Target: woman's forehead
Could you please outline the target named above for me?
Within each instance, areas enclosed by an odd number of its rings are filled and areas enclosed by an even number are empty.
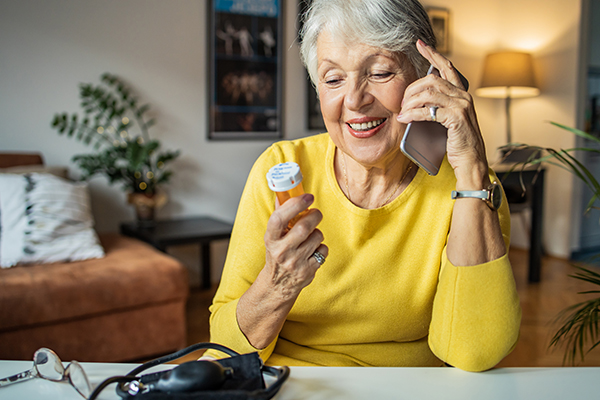
[[[389,59],[398,64],[402,63],[403,55],[386,49],[382,47],[373,46],[359,41],[349,39],[341,35],[333,35],[328,31],[322,31],[319,35],[317,41],[317,55],[319,64],[325,60],[335,61],[333,60],[338,57],[344,58],[351,57],[365,59],[372,59],[375,57],[381,57]]]

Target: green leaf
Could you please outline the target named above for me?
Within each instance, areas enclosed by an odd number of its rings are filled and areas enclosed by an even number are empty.
[[[158,155],[156,162],[157,164],[161,162],[164,163],[173,160],[179,156],[180,152],[178,151],[167,151]]]
[[[596,137],[585,132],[575,128],[569,127],[565,125],[554,122],[551,121],[550,123],[562,129],[566,130],[575,134],[576,135],[598,143],[600,143],[600,139]]]
[[[151,119],[145,123],[144,126],[146,129],[154,125],[155,125],[155,119]]]
[[[598,198],[598,195],[596,194],[595,193],[589,201],[584,211],[584,214],[586,214],[592,210],[594,204]]]
[[[104,73],[101,78],[101,81],[104,82],[109,85],[113,85],[116,81],[117,80],[116,76],[113,75],[109,73]]]
[[[144,159],[146,155],[144,151],[144,147],[137,143],[137,141],[133,141],[128,143],[127,150],[127,157],[128,163],[130,167],[133,172],[140,170]]]
[[[140,117],[146,112],[150,109],[150,105],[146,104],[142,106],[137,110],[136,115],[138,117]]]
[[[574,364],[578,356],[583,361],[586,354],[598,345],[599,337],[600,305],[600,298],[596,298],[576,304],[567,308],[561,312],[557,318],[562,324],[551,340],[551,346],[556,346],[562,343],[566,344],[566,349],[563,361]],[[582,267],[576,266],[577,272],[569,276],[600,286],[600,274],[592,270]],[[585,350],[590,340],[594,342],[589,349]],[[598,290],[590,290],[582,293],[598,293]]]
[[[60,126],[62,121],[60,114],[55,114],[51,123],[51,126],[54,128],[56,128]]]
[[[159,142],[155,140],[148,141],[145,145],[146,150],[148,153],[149,154],[153,152],[159,148],[160,147],[160,143]]]
[[[169,170],[165,170],[161,175],[159,179],[157,179],[157,184],[167,183],[170,179],[172,175],[172,172]]]

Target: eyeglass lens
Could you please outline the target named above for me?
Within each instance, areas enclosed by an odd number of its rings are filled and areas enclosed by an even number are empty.
[[[34,354],[34,365],[40,377],[46,379],[54,381],[60,381],[68,379],[72,386],[82,395],[87,398],[91,392],[91,386],[85,372],[81,366],[77,361],[72,361],[65,369],[58,355],[51,350],[46,348],[41,348]]]
[[[40,377],[46,379],[54,381],[60,381],[63,379],[65,371],[61,360],[55,353],[48,349],[42,348],[37,351],[34,356],[34,364]]]
[[[71,383],[75,389],[87,399],[90,395],[92,390],[87,376],[81,365],[76,361],[72,361],[67,368],[66,374],[67,374]]]

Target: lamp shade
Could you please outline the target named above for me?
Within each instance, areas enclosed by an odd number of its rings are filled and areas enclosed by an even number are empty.
[[[483,76],[480,88],[476,89],[476,94],[481,97],[502,98],[516,98],[531,97],[539,95],[540,91],[535,82],[534,75],[532,57],[529,53],[511,51],[509,52],[498,52],[487,55],[485,60]]]

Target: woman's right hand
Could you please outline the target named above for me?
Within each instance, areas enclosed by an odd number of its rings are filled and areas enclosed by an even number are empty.
[[[312,282],[320,265],[312,255],[316,249],[326,258],[328,254],[328,248],[323,243],[323,234],[316,228],[322,219],[322,213],[317,209],[311,209],[288,230],[288,222],[302,211],[307,210],[314,200],[314,196],[309,193],[288,200],[281,206],[276,205],[276,209],[269,218],[264,239],[266,251],[265,265],[254,282],[239,300],[236,311],[238,325],[250,344],[257,349],[264,349],[275,340],[282,328],[301,290]]]
[[[323,217],[321,212],[317,209],[311,209],[288,230],[288,222],[303,211],[307,210],[314,201],[314,196],[310,193],[287,200],[282,206],[278,206],[269,219],[264,239],[266,251],[265,267],[262,272],[269,280],[271,285],[282,297],[284,301],[295,299],[303,288],[311,283],[320,265],[312,254],[318,250],[325,258],[328,254],[328,247],[322,243],[324,238],[322,233],[317,227]]]

